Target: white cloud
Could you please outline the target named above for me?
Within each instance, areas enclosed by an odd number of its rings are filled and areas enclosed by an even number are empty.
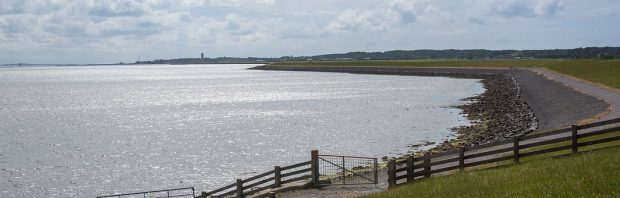
[[[150,11],[150,7],[146,4],[135,1],[127,0],[122,0],[120,1],[93,1],[91,5],[89,5],[89,14],[95,16],[105,17],[128,16],[134,16],[132,17],[141,16],[146,14]]]
[[[543,0],[538,2],[535,7],[535,11],[537,15],[549,17],[550,16],[555,16],[556,14],[564,9],[564,5],[561,1],[557,0]]]
[[[387,28],[389,21],[386,20],[385,16],[378,12],[374,11],[362,10],[354,9],[350,9],[345,11],[341,14],[333,21],[328,25],[327,29],[334,32],[345,31],[367,30],[378,31],[384,30]]]
[[[4,15],[15,14],[23,13],[25,12],[24,7],[24,5],[22,1],[10,0],[2,0],[4,1],[0,1],[0,15]]]
[[[526,1],[520,0],[522,1],[516,0],[500,0],[498,1],[494,1],[488,4],[488,12],[506,17],[528,16],[533,16],[535,12],[534,11],[534,6],[535,6],[532,2]]]
[[[180,0],[178,1],[172,1],[172,6],[173,4],[179,4],[183,6],[228,6],[232,7],[251,6],[271,6],[276,4],[275,0]],[[165,3],[171,3],[171,1],[159,0],[153,0],[160,4]],[[171,4],[166,4],[170,6]]]
[[[440,9],[439,7],[432,4],[428,4],[420,17],[420,22],[425,24],[427,27],[424,33],[428,35],[437,35],[444,36],[455,35],[464,33],[468,32],[467,27],[463,27],[463,23],[455,16],[451,13],[447,11]]]
[[[378,43],[370,50],[381,50],[421,48],[482,48],[490,46],[497,48],[521,47],[530,45],[560,47],[570,45],[566,40],[581,40],[608,45],[618,44],[618,28],[615,22],[620,4],[614,0],[571,1],[567,0],[469,0],[456,2],[448,0],[338,0],[289,1],[267,0],[80,0],[76,1],[58,0],[0,0],[0,62],[30,62],[30,54],[37,53],[51,61],[39,62],[62,62],[78,57],[101,57],[96,60],[124,60],[128,56],[132,58],[141,54],[143,59],[186,57],[200,50],[211,56],[261,56],[302,55],[362,50],[368,42]],[[556,28],[562,35],[539,32],[549,26]],[[496,36],[507,38],[506,46],[496,47]],[[524,42],[541,38],[536,42]]]
[[[430,21],[434,23],[453,23],[457,20],[455,16],[451,13],[441,9],[438,7],[432,4],[427,4],[429,5],[425,8],[423,16],[420,17],[425,19],[424,20]]]
[[[415,1],[413,0],[394,0],[396,1],[392,1],[389,5],[388,14],[391,14],[398,18],[399,21],[405,24],[414,23],[417,19],[415,8]]]
[[[414,23],[417,19],[415,8],[415,0],[394,0],[388,4],[384,10],[371,10],[349,9],[343,12],[334,20],[328,25],[327,29],[332,32],[353,31],[359,30],[380,31],[385,31],[390,29],[397,25],[405,25]]]
[[[518,18],[554,17],[555,16],[564,9],[564,3],[559,0],[471,0],[467,3],[473,6],[472,7],[467,15],[468,21],[473,24],[489,24],[490,19],[491,20]]]
[[[0,7],[2,13],[0,19],[0,38],[7,42],[0,43],[1,48],[33,48],[32,50],[43,50],[47,49],[56,51],[60,48],[79,48],[79,46],[95,46],[98,50],[113,51],[123,47],[127,50],[150,46],[156,44],[168,43],[187,44],[196,45],[188,40],[212,43],[222,38],[222,41],[253,42],[264,40],[272,35],[271,28],[265,25],[273,25],[273,23],[264,23],[258,19],[243,17],[232,14],[223,19],[196,16],[192,16],[185,7],[199,6],[212,7],[230,6],[234,7],[245,6],[267,6],[275,4],[275,0],[261,0],[257,1],[243,0],[184,0],[180,2],[160,0],[86,0],[71,2],[53,0],[49,1],[41,0],[23,1],[1,0]]]

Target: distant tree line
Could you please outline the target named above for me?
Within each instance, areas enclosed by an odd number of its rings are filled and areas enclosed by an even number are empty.
[[[441,50],[397,50],[381,52],[352,52],[341,54],[330,54],[305,57],[287,57],[290,59],[335,60],[344,60],[349,59],[362,60],[366,59],[377,60],[421,59],[531,59],[533,58],[542,59],[546,58],[553,59],[563,58],[568,59],[607,59],[620,58],[620,47],[586,47],[588,48],[564,49],[540,50],[488,50],[482,49],[460,50],[453,49]]]
[[[313,56],[285,56],[278,58],[264,58],[250,57],[244,58],[230,57],[208,58],[187,58],[164,60],[163,59],[150,61],[137,61],[136,64],[209,64],[254,63],[263,63],[283,61],[345,60],[392,60],[415,59],[470,59],[474,60],[485,59],[578,59],[615,59],[620,58],[620,47],[585,47],[587,48],[563,49],[537,50],[491,50],[479,49],[459,50],[455,49],[437,50],[396,50],[381,52],[353,52],[337,54],[329,54]]]

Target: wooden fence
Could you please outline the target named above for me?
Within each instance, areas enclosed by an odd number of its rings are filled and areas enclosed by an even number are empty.
[[[284,184],[308,179],[312,177],[311,174],[313,168],[311,161],[304,162],[282,167],[278,166],[275,166],[274,170],[269,171],[246,179],[237,179],[236,183],[231,184],[209,192],[202,192],[200,198],[215,197],[230,197],[228,196],[242,197],[262,191],[267,189],[280,187]]]
[[[186,188],[181,188],[171,189],[152,191],[139,192],[135,193],[117,194],[111,195],[99,196],[96,198],[119,198],[128,197],[130,198],[135,197],[139,197],[162,198],[168,198],[172,197],[177,198],[194,198],[195,196],[195,189],[192,187],[188,187]]]
[[[419,157],[415,157],[411,156],[405,159],[391,160],[388,163],[388,179],[389,187],[394,187],[409,182],[429,177],[434,174],[444,173],[457,170],[463,171],[465,168],[484,165],[497,165],[498,162],[511,160],[515,163],[519,163],[520,158],[565,150],[569,150],[573,153],[577,153],[580,147],[595,145],[620,140],[620,134],[610,134],[620,130],[620,126],[615,123],[620,123],[620,118],[616,119],[583,125],[573,125],[570,127],[547,132],[517,137],[509,140],[468,148],[463,148],[453,151],[436,154],[430,154]],[[559,145],[557,144],[565,141],[566,144]]]
[[[236,197],[240,198],[273,188],[277,188],[285,184],[310,179],[311,185],[315,187],[327,185],[334,185],[331,180],[340,180],[344,185],[346,180],[348,185],[365,184],[371,183],[376,184],[378,180],[377,158],[359,157],[353,156],[319,155],[318,150],[312,150],[310,161],[308,161],[283,167],[276,166],[273,170],[245,179],[238,179],[237,182],[208,192],[202,192],[200,198],[215,197]],[[339,162],[332,162],[331,158],[335,158]],[[326,177],[322,181],[320,177]],[[337,172],[332,171],[337,169]]]

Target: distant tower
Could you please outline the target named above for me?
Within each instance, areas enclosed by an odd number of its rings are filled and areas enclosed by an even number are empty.
[[[201,53],[201,59],[204,59],[204,53]]]

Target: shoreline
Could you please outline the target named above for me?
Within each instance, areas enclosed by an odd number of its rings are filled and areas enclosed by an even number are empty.
[[[474,146],[503,140],[517,136],[524,135],[540,129],[550,129],[562,127],[594,116],[606,110],[609,104],[591,96],[580,93],[562,85],[544,78],[528,70],[505,68],[468,68],[446,67],[380,67],[364,66],[360,67],[352,66],[279,66],[264,65],[251,68],[249,69],[258,70],[293,71],[330,72],[361,74],[444,77],[474,79],[480,79],[486,90],[483,94],[464,99],[468,103],[454,107],[461,109],[472,125],[452,128],[455,132],[455,138],[436,144],[429,152],[439,152],[452,150],[464,146]],[[544,99],[549,95],[539,93],[548,93],[555,96],[548,100]],[[558,114],[566,114],[573,113],[568,116],[554,116]]]

